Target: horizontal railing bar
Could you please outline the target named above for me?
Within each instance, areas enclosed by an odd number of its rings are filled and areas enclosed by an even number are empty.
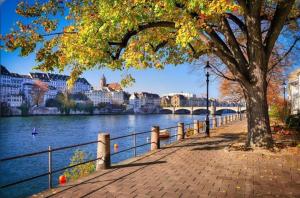
[[[56,173],[61,171],[64,170],[68,169],[81,165],[92,162],[98,160],[103,160],[102,157],[98,157],[100,158],[97,158],[90,160],[80,163],[70,166],[69,166],[59,169],[52,171],[52,173]]]
[[[142,144],[135,147],[136,148],[144,146],[151,144],[151,142],[143,144]]]
[[[85,143],[84,143],[73,145],[62,147],[57,148],[53,148],[52,151],[57,151],[67,149],[76,147],[83,146],[87,145],[102,142],[100,141],[93,141]]]
[[[134,149],[136,147],[132,147],[125,149],[111,154],[111,156],[121,153],[127,151]]]
[[[173,127],[168,127],[160,129],[160,130],[169,129],[178,128],[178,126],[171,126]]]
[[[50,152],[48,151],[50,150],[46,150],[42,151],[26,154],[19,155],[11,157],[0,159],[0,162],[2,162],[16,159],[26,157],[28,157],[41,154],[46,153]],[[57,151],[66,149],[76,147],[82,146],[95,143],[102,142],[100,141],[92,141],[90,142],[89,142],[73,145],[62,147],[54,148],[53,147],[52,152],[54,151]]]
[[[0,188],[7,188],[7,187],[15,185],[36,179],[40,177],[46,176],[50,173],[48,171],[47,173],[43,173],[43,174],[32,177],[25,179],[12,183],[1,186]],[[84,164],[94,161],[99,160],[101,160],[99,159],[103,160],[101,156],[100,158],[98,158],[90,160],[80,163],[70,166],[66,167],[56,170],[55,170],[51,172],[52,174],[55,173],[59,172],[63,170],[71,168]]]
[[[111,138],[110,139],[110,140],[114,140],[128,137],[136,135],[144,134],[153,132],[151,131],[146,131],[142,132],[134,133],[122,136]]]
[[[50,152],[47,150],[43,150],[45,151],[41,151],[32,153],[19,155],[11,157],[0,159],[0,162],[2,162],[16,159],[25,157],[29,157],[35,155],[44,154],[42,153],[46,153]]]
[[[170,138],[178,136],[176,133],[175,135],[168,137]]]
[[[111,154],[111,156],[121,153],[127,151],[131,150],[135,148],[141,147],[149,144],[153,143],[155,142],[150,142],[148,143],[142,144],[137,146],[128,148],[117,152]]]
[[[50,173],[48,172],[46,173],[45,173],[32,177],[26,179],[20,180],[16,182],[11,183],[1,186],[0,185],[0,189],[9,187],[15,185],[29,181],[34,180],[32,179],[36,179],[40,177],[46,176]]]

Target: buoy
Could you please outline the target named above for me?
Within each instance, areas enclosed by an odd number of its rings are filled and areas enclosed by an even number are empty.
[[[118,152],[118,144],[114,144],[114,152]]]
[[[59,184],[64,184],[68,181],[67,180],[65,175],[61,175],[59,178]]]

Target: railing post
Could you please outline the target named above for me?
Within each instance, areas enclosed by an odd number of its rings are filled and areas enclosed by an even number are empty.
[[[159,135],[160,131],[159,126],[153,126],[151,130],[152,131],[151,136],[151,150],[155,150],[160,148],[160,142]]]
[[[50,145],[48,148],[48,188],[51,189],[52,187],[52,150]]]
[[[199,125],[199,132],[201,128],[202,129],[201,132],[204,132],[204,123],[200,121],[198,121],[199,123],[198,127]]]
[[[215,115],[214,115],[212,119],[212,128],[217,128],[217,119]]]
[[[185,138],[184,135],[185,137],[184,128],[184,123],[178,123],[177,136],[177,140],[181,140]]]
[[[136,157],[136,133],[134,131],[133,139],[134,137],[134,143],[133,141],[134,147],[134,157]]]
[[[201,129],[200,125],[200,121],[198,119],[197,121],[198,133],[202,132],[199,130]]]
[[[193,123],[194,128],[193,126],[194,130],[194,135],[199,133],[199,128],[198,121],[196,120],[194,120],[194,125]]]
[[[103,159],[98,159],[96,163],[96,170],[104,169],[108,169],[111,165],[110,152],[110,134],[106,133],[99,133],[98,136],[97,153],[97,158],[101,158]]]
[[[221,115],[219,118],[219,127],[223,125],[223,120]]]

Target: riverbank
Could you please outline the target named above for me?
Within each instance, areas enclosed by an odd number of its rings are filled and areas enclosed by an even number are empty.
[[[121,165],[117,165],[108,170],[99,171],[89,176],[72,183],[32,196],[34,197],[107,197],[212,197],[300,197],[299,185],[300,177],[300,154],[287,152],[283,150],[277,153],[265,151],[231,151],[227,148],[233,144],[244,141],[246,134],[246,121],[238,121],[233,124],[224,126],[212,131],[211,138],[205,138],[201,135],[194,136],[176,144],[171,145],[147,154],[141,157]]]

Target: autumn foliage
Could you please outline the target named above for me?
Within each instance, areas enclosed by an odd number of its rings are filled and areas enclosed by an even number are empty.
[[[45,93],[48,91],[48,85],[45,83],[39,80],[35,80],[37,81],[34,81],[32,92],[32,96],[33,104],[38,106],[42,104],[43,102]]]

